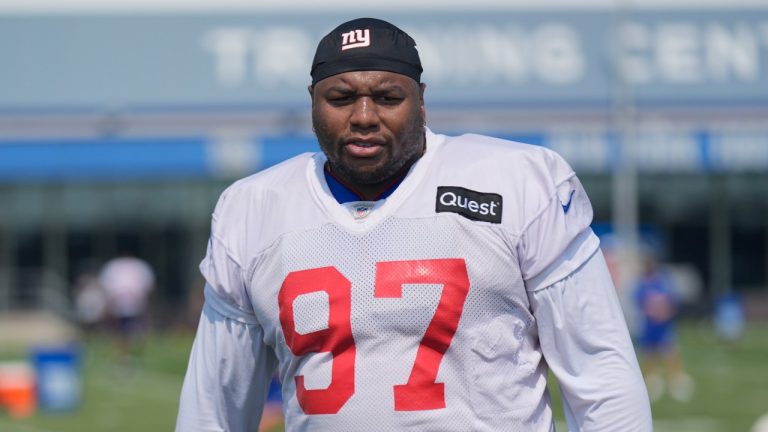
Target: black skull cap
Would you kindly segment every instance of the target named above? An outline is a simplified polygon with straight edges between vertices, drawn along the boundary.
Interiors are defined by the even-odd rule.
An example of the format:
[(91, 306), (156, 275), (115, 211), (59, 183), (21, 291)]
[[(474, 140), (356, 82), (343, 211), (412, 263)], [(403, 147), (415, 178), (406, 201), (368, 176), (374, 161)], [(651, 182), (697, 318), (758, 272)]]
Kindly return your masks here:
[(372, 18), (359, 18), (341, 24), (320, 40), (311, 67), (312, 85), (328, 77), (345, 72), (378, 70), (398, 73), (409, 77), (419, 82), (423, 70), (414, 39), (399, 28), (388, 22)]

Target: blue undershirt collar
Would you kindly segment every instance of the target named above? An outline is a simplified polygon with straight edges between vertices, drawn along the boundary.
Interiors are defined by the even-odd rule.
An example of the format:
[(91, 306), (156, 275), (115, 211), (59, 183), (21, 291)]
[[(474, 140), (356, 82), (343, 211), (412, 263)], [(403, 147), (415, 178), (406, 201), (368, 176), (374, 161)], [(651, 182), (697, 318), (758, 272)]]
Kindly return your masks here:
[[(363, 195), (356, 191), (354, 187), (345, 183), (330, 171), (328, 164), (326, 164), (323, 170), (327, 185), (332, 194), (339, 204), (344, 204), (349, 202), (366, 201), (371, 201), (361, 196)], [(397, 188), (405, 178), (405, 173), (397, 178), (394, 182), (384, 188), (372, 201), (377, 201), (389, 197)]]

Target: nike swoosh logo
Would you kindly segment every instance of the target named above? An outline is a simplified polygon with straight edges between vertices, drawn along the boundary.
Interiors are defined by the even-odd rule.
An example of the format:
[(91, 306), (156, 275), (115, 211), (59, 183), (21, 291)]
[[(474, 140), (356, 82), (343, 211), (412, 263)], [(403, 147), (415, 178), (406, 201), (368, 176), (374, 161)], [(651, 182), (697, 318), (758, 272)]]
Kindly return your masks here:
[(575, 191), (576, 190), (572, 190), (570, 193), (568, 200), (565, 204), (563, 204), (561, 203), (564, 213), (567, 214), (569, 210), (572, 203), (573, 198)]

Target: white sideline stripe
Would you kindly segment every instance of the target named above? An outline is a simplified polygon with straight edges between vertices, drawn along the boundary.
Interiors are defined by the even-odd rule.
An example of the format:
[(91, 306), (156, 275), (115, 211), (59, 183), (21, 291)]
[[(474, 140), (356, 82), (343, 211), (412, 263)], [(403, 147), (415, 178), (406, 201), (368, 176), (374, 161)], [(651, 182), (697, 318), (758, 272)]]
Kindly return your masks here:
[(22, 424), (15, 422), (7, 422), (1, 419), (0, 420), (0, 429), (5, 432), (60, 432), (59, 430), (49, 429), (39, 427), (30, 425)]

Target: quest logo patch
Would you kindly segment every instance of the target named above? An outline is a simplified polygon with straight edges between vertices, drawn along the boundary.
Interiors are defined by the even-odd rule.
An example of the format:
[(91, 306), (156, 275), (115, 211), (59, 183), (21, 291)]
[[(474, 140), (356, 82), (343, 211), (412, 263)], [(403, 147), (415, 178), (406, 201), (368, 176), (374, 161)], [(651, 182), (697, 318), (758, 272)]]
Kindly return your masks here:
[(483, 193), (460, 187), (450, 186), (439, 186), (437, 189), (436, 208), (436, 212), (451, 212), (459, 214), (471, 220), (482, 221), (493, 223), (501, 223), (502, 219), (502, 195), (494, 193)]

